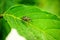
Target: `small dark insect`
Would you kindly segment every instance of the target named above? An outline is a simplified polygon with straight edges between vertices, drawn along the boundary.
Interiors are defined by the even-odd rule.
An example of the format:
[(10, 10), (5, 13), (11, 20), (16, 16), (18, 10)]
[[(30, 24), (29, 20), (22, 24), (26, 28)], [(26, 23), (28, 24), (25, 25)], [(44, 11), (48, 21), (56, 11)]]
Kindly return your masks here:
[(29, 17), (25, 16), (24, 15), (21, 19), (24, 21), (28, 21), (27, 22), (31, 20)]

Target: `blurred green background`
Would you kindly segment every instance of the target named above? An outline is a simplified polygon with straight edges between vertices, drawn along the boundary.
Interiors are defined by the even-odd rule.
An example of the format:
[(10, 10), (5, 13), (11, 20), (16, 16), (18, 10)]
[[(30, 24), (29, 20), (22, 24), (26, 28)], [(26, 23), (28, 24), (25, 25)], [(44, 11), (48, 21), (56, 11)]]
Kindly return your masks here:
[(0, 0), (0, 13), (3, 13), (12, 6), (17, 4), (21, 4), (30, 5), (37, 6), (42, 10), (49, 12), (56, 15), (60, 16), (60, 4), (59, 6), (60, 0)]

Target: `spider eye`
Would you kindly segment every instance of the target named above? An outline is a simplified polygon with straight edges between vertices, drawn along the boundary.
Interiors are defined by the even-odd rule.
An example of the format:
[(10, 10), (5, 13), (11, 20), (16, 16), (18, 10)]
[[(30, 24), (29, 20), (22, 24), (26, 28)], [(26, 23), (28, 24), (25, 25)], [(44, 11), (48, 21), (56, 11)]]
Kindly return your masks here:
[(22, 20), (27, 21), (27, 22), (31, 20), (29, 17), (25, 16), (24, 17), (23, 15)]

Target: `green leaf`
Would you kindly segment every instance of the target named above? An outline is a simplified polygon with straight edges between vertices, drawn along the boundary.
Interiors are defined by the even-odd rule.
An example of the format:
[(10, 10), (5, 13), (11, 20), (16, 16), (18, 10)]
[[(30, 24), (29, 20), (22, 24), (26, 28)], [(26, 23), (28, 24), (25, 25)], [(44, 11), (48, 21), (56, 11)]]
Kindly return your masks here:
[(1, 18), (0, 21), (0, 40), (5, 40), (6, 36), (7, 36), (11, 29), (9, 25), (8, 24), (5, 19)]
[[(38, 8), (34, 6), (27, 6), (24, 5), (20, 6), (16, 6), (12, 7), (8, 10), (6, 11), (4, 15), (4, 19), (7, 21), (11, 28), (13, 28), (17, 29), (18, 33), (23, 36), (28, 40), (60, 40), (60, 20), (57, 16), (47, 12), (42, 11)], [(27, 18), (30, 18), (30, 20), (26, 21), (22, 19), (25, 15)]]

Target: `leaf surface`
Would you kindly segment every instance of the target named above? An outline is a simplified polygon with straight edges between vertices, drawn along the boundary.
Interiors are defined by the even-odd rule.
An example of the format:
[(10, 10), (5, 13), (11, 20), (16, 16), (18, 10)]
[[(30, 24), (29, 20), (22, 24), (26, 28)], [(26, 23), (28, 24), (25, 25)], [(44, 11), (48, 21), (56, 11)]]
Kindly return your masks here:
[[(17, 29), (18, 33), (23, 36), (28, 40), (60, 40), (59, 36), (60, 37), (59, 33), (60, 35), (60, 20), (57, 16), (47, 12), (42, 11), (38, 8), (33, 6), (27, 6), (21, 5), (23, 6), (15, 6), (6, 11), (4, 15), (4, 19), (7, 20), (7, 21), (11, 28), (13, 28)], [(24, 16), (26, 16), (30, 18), (32, 20), (26, 21), (25, 21), (21, 18)]]

